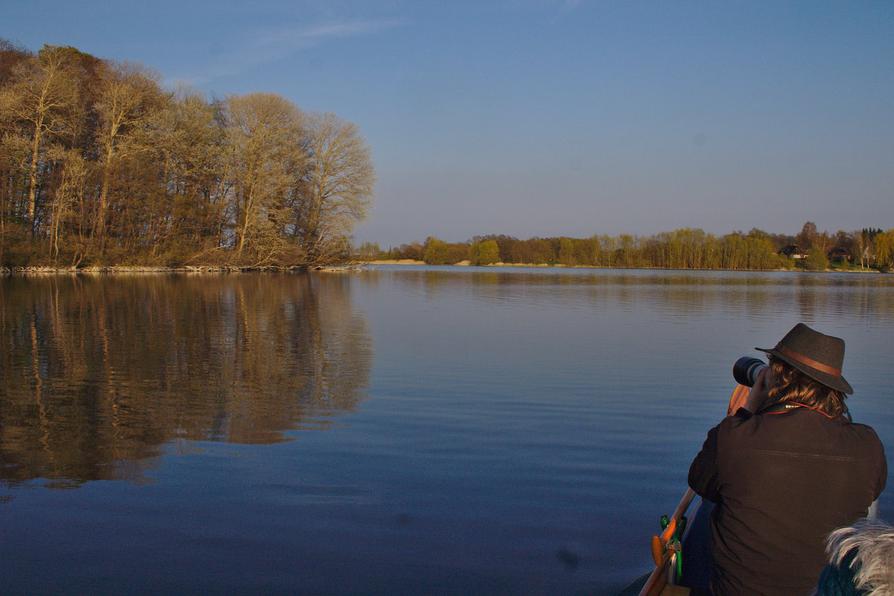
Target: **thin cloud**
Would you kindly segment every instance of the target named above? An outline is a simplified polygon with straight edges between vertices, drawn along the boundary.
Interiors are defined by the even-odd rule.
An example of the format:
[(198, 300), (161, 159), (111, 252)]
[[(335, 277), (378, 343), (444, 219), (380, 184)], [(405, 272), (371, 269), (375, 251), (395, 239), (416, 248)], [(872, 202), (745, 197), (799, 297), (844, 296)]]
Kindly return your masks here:
[(222, 77), (235, 75), (256, 67), (285, 58), (302, 50), (336, 40), (377, 33), (389, 29), (405, 25), (405, 21), (398, 19), (380, 19), (321, 24), (310, 26), (281, 26), (257, 31), (236, 48), (221, 55), (219, 59), (205, 68), (203, 72), (188, 76), (181, 76), (165, 81), (170, 86), (178, 84), (201, 85)]
[(573, 12), (580, 7), (584, 0), (562, 0), (557, 6), (555, 3), (551, 4), (551, 9), (555, 11), (551, 18), (548, 19), (550, 23), (555, 24), (563, 20), (565, 16)]

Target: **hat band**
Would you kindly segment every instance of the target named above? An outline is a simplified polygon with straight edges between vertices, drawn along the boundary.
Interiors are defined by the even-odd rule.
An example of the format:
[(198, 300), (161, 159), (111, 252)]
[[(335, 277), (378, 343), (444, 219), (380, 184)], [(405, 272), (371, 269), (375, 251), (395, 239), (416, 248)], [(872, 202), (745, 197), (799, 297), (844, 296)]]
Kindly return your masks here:
[(782, 346), (778, 346), (774, 349), (781, 354), (795, 361), (825, 373), (839, 377), (841, 376), (841, 369), (829, 366), (799, 353)]

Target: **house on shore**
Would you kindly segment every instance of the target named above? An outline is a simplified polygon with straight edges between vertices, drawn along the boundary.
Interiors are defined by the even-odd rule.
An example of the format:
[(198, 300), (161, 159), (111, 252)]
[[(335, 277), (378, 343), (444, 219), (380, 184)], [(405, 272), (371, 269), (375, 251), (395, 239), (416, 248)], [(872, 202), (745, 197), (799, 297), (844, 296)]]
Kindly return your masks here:
[(796, 260), (802, 260), (807, 258), (807, 253), (801, 250), (798, 246), (793, 244), (790, 244), (785, 246), (778, 251), (778, 254)]
[(847, 248), (839, 246), (835, 246), (826, 254), (830, 262), (846, 263), (845, 262), (849, 263), (853, 262), (853, 256)]

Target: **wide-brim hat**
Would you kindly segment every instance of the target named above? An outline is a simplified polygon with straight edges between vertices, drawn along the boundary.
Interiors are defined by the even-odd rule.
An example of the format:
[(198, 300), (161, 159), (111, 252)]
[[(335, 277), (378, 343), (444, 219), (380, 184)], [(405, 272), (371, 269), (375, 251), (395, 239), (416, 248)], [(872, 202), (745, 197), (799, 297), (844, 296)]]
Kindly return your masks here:
[(841, 376), (845, 349), (844, 339), (823, 334), (800, 322), (786, 334), (773, 349), (755, 348), (783, 361), (813, 379), (831, 388), (846, 394), (853, 394), (852, 386)]

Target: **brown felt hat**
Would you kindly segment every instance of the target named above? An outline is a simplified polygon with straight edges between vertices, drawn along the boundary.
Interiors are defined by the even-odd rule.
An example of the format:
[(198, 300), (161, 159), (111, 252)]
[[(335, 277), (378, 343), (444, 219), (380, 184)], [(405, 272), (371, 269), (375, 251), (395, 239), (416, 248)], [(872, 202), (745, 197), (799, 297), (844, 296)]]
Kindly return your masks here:
[(854, 390), (841, 374), (845, 349), (844, 339), (823, 334), (800, 322), (786, 334), (773, 349), (755, 348), (785, 362), (806, 375), (833, 389), (851, 395)]

